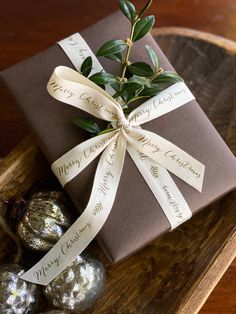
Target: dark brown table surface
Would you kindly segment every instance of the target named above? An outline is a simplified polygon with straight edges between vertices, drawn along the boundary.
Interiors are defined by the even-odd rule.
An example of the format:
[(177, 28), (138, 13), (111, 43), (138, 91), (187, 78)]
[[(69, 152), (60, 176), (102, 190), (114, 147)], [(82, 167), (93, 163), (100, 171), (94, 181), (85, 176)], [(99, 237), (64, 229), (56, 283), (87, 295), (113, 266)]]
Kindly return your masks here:
[[(79, 31), (94, 23), (117, 9), (117, 0), (45, 0), (35, 1), (25, 0), (17, 1), (1, 0), (0, 5), (0, 70), (12, 65), (46, 48), (50, 45), (72, 33)], [(167, 26), (181, 26), (209, 32), (223, 36), (229, 39), (236, 40), (236, 0), (155, 0), (150, 12), (157, 16), (156, 27)], [(0, 157), (4, 157), (12, 148), (21, 141), (28, 132), (27, 128), (11, 102), (9, 101), (5, 92), (1, 90), (0, 97)], [(236, 313), (236, 261), (234, 261), (220, 282), (216, 287), (201, 311), (200, 314), (221, 314)], [(139, 8), (146, 2), (142, 0), (134, 1)]]

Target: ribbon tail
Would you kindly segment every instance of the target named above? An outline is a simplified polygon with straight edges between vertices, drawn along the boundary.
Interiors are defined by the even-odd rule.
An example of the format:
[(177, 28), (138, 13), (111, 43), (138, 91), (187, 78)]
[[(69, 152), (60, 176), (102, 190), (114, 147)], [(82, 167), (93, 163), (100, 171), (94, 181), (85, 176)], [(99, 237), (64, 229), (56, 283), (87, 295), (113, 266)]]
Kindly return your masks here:
[(54, 173), (63, 187), (71, 180), (75, 177), (95, 159), (118, 135), (119, 131), (116, 130), (109, 133), (103, 134), (92, 138), (76, 146), (54, 162), (51, 166), (51, 168)]
[(122, 131), (129, 144), (130, 144), (166, 169), (168, 170), (197, 190), (201, 192), (202, 189), (205, 167), (203, 164), (169, 141), (154, 133), (149, 131), (136, 128), (135, 130), (134, 128), (126, 132)]
[(114, 202), (122, 171), (125, 157), (126, 147), (126, 142), (122, 135), (111, 143), (109, 145), (103, 153), (100, 159), (95, 176), (91, 195), (87, 206), (83, 213), (62, 237), (52, 249), (34, 266), (24, 274), (21, 277), (21, 279), (41, 285), (46, 285), (52, 281), (61, 272), (69, 265), (73, 262), (76, 257), (83, 251), (94, 238), (101, 229), (110, 213)]
[(171, 226), (171, 231), (187, 220), (193, 215), (186, 201), (173, 180), (166, 169), (165, 169), (146, 155), (137, 150), (136, 148), (128, 144), (127, 147), (128, 152), (133, 160), (135, 164), (145, 180), (162, 209), (168, 220)]

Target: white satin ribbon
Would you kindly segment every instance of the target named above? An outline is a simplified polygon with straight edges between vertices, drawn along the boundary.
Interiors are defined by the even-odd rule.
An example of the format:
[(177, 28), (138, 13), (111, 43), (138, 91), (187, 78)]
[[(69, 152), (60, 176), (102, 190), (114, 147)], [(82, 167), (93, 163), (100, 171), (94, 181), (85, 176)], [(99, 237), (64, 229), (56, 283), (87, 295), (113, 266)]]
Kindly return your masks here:
[[(69, 59), (70, 59), (76, 70), (80, 72), (80, 69), (83, 62), (87, 57), (92, 57), (93, 65), (90, 75), (90, 76), (98, 72), (103, 71), (104, 71), (102, 65), (101, 65), (91, 49), (84, 39), (79, 33), (75, 33), (57, 43), (60, 45), (60, 46), (64, 51)], [(105, 89), (109, 94), (113, 94), (114, 90), (111, 86), (107, 85), (106, 85)]]
[[(22, 279), (39, 284), (46, 285), (50, 282), (62, 271), (81, 253), (97, 234), (104, 224), (112, 208), (122, 171), (126, 148), (164, 212), (170, 223), (171, 230), (191, 217), (192, 213), (184, 198), (169, 174), (167, 169), (200, 192), (202, 188), (205, 166), (201, 163), (167, 140), (149, 131), (141, 129), (140, 125), (187, 104), (194, 98), (184, 82), (176, 83), (134, 110), (126, 118), (119, 103), (106, 92), (74, 70), (60, 65), (54, 71), (47, 86), (49, 94), (56, 99), (85, 111), (101, 119), (111, 122), (116, 129), (112, 132), (97, 136), (78, 145), (57, 160), (52, 165), (52, 170), (60, 182), (64, 186), (74, 178), (103, 151), (96, 172), (91, 195), (87, 206), (83, 213), (50, 251), (33, 267), (23, 275)], [(92, 59), (96, 58), (92, 53)]]
[(90, 75), (92, 75), (98, 72), (103, 71), (103, 68), (96, 57), (95, 57), (93, 52), (81, 35), (78, 33), (76, 33), (58, 42), (58, 44), (64, 51), (67, 56), (71, 61), (75, 68), (79, 71), (84, 60), (88, 57), (92, 57), (93, 61), (93, 67), (91, 72)]

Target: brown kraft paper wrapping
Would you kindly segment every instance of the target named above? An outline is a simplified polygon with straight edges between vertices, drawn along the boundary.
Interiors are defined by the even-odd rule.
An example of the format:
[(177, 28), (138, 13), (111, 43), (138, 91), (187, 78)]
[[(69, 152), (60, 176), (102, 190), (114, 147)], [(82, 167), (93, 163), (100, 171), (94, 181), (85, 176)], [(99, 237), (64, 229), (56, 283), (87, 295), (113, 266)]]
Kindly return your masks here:
[[(1, 78), (6, 84), (27, 121), (41, 149), (50, 163), (54, 161), (72, 148), (88, 138), (87, 133), (81, 130), (72, 123), (73, 119), (79, 116), (84, 117), (89, 116), (78, 109), (53, 99), (46, 90), (47, 83), (55, 67), (59, 65), (74, 67), (59, 45), (55, 44), (47, 50), (0, 73)], [(173, 179), (182, 193), (194, 214), (207, 205), (236, 187), (236, 162), (235, 158), (205, 115), (195, 100), (190, 103), (146, 124), (144, 128), (160, 135), (181, 148), (206, 166), (202, 194), (173, 175)], [(114, 261), (119, 261), (145, 245), (158, 236), (170, 230), (170, 224), (152, 193), (128, 154), (127, 154), (120, 183), (112, 211), (97, 238), (109, 257)], [(129, 36), (129, 24), (125, 17), (117, 12), (84, 31), (81, 34), (95, 53), (105, 41), (112, 39), (123, 39)], [(78, 176), (66, 185), (66, 190), (80, 212), (85, 208), (90, 195), (96, 166), (98, 158)], [(151, 45), (156, 51), (160, 59), (161, 65), (165, 70), (172, 70), (172, 67), (151, 36), (149, 35), (134, 45), (131, 61), (148, 61), (145, 45)], [(111, 73), (119, 74), (119, 65), (115, 62), (103, 58), (99, 59), (105, 70)]]

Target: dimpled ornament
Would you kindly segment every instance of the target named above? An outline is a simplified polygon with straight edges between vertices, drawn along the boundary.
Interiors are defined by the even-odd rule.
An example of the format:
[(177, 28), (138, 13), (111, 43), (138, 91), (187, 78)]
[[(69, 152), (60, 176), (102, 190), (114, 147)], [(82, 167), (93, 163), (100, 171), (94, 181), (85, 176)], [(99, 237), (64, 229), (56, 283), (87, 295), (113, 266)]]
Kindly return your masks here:
[(47, 251), (51, 249), (65, 232), (70, 225), (70, 218), (65, 206), (63, 194), (60, 192), (53, 191), (51, 192), (40, 192), (33, 194), (29, 202), (26, 206), (26, 210), (20, 222), (17, 227), (17, 232), (23, 244), (27, 247), (31, 249), (42, 251)]
[(86, 255), (82, 256), (78, 256), (74, 262), (62, 272), (50, 283), (44, 288), (44, 294), (53, 305), (59, 309), (76, 311), (80, 310), (84, 310), (89, 308), (101, 294), (104, 286), (105, 274), (103, 266), (100, 262)]
[(40, 293), (39, 292), (39, 288), (34, 284), (25, 281), (18, 278), (24, 273), (23, 268), (16, 264), (11, 264), (7, 265), (0, 265), (0, 314), (23, 314), (36, 313)]

